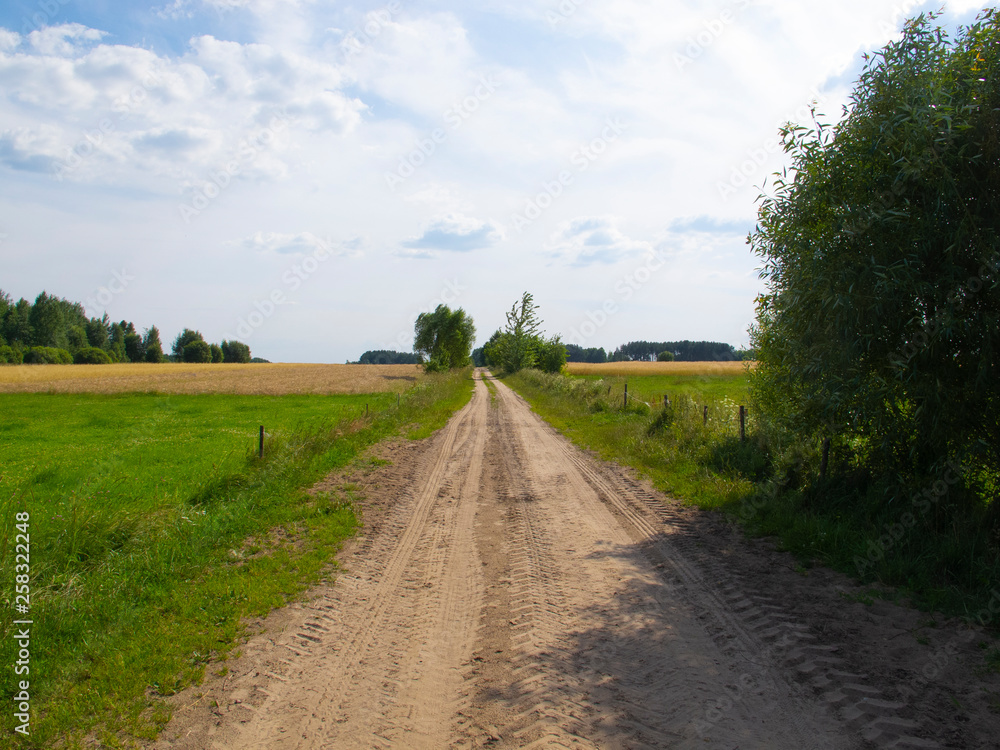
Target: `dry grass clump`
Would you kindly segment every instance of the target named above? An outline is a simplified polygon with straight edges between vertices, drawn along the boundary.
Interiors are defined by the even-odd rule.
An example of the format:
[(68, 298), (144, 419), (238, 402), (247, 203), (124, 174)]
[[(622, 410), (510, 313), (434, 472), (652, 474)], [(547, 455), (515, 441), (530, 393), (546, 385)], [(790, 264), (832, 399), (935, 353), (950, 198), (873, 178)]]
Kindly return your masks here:
[(305, 394), (355, 394), (405, 390), (423, 375), (423, 368), (417, 365), (261, 364), (187, 364), (177, 363), (143, 364), (82, 365), (13, 365), (0, 367), (0, 392), (122, 393), (127, 392), (155, 392), (185, 394), (202, 393), (276, 395)]
[(747, 367), (753, 367), (755, 363), (742, 361), (722, 362), (709, 361), (703, 362), (636, 362), (580, 363), (567, 363), (568, 374), (575, 375), (630, 376), (651, 375), (738, 375), (744, 373)]

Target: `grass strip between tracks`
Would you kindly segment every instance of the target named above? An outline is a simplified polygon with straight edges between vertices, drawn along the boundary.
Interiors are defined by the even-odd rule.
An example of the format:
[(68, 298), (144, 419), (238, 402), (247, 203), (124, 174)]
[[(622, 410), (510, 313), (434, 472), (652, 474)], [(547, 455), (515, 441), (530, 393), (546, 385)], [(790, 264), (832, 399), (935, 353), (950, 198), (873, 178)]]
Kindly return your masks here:
[[(224, 659), (245, 630), (244, 621), (287, 603), (320, 578), (343, 540), (353, 533), (358, 523), (349, 486), (340, 494), (315, 496), (305, 491), (325, 474), (349, 464), (367, 447), (403, 431), (410, 439), (424, 438), (440, 427), (471, 398), (473, 381), (468, 371), (425, 377), (398, 400), (395, 393), (346, 396), (298, 396), (3, 394), (0, 399), (4, 419), (0, 467), (0, 570), (12, 572), (4, 587), (7, 613), (11, 613), (17, 513), (29, 512), (31, 548), (30, 675), (14, 676), (13, 613), (0, 620), (4, 662), (0, 731), (24, 747), (81, 747), (92, 737), (105, 746), (126, 746), (154, 737), (170, 716), (159, 699), (199, 680), (207, 664)], [(30, 680), (31, 708), (30, 737), (15, 734), (11, 705), (20, 679)], [(267, 429), (264, 457), (257, 456), (257, 425)]]

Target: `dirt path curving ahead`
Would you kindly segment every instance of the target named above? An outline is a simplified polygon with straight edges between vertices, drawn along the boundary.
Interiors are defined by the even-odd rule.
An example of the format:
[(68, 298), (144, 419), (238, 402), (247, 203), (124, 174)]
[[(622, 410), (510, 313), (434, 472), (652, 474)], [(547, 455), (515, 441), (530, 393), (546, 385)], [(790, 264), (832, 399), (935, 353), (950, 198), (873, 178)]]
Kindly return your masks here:
[[(790, 750), (874, 747), (930, 748), (955, 737), (921, 701), (935, 701), (929, 688), (919, 700), (899, 701), (887, 693), (886, 670), (862, 674), (870, 633), (857, 632), (857, 648), (838, 642), (848, 629), (816, 627), (817, 607), (849, 609), (831, 581), (815, 581), (825, 592), (804, 602), (777, 579), (748, 575), (778, 554), (748, 546), (711, 519), (676, 505), (620, 469), (587, 457), (530, 411), (528, 405), (499, 381), (493, 395), (479, 379), (472, 401), (437, 434), (423, 443), (392, 446), (391, 464), (359, 479), (369, 500), (365, 534), (342, 552), (336, 581), (317, 587), (305, 603), (274, 613), (228, 667), (229, 673), (175, 699), (175, 715), (153, 747), (246, 750), (253, 748), (681, 748)], [(971, 735), (959, 733), (957, 747), (978, 747)], [(878, 617), (910, 617), (900, 609)]]

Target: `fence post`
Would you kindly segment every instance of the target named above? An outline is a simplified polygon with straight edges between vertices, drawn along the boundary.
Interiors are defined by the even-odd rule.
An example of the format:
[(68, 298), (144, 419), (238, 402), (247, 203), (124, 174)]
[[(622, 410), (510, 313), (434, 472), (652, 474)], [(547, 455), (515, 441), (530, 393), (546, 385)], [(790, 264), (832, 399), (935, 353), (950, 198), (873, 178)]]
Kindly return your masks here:
[(264, 446), (264, 436), (265, 430), (263, 425), (261, 425), (259, 431), (259, 458), (263, 458)]
[(745, 441), (745, 424), (746, 410), (744, 405), (740, 405), (739, 409), (740, 431), (740, 441), (743, 442)]
[(703, 408), (703, 425), (707, 426), (708, 416), (708, 407), (706, 404)]
[(822, 450), (822, 455), (820, 471), (820, 479), (824, 480), (827, 472), (831, 438), (827, 437), (823, 439)]
[(625, 383), (624, 389), (623, 406), (623, 410), (627, 410), (628, 391), (627, 380)]

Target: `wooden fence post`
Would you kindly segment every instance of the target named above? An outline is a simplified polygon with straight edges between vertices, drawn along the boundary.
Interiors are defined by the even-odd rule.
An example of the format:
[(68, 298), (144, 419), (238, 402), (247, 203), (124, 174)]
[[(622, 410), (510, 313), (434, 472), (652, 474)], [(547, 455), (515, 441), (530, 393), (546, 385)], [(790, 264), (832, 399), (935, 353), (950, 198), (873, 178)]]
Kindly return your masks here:
[(259, 457), (262, 458), (264, 450), (264, 436), (265, 430), (263, 425), (261, 425), (259, 431)]
[(627, 380), (625, 383), (624, 389), (623, 406), (623, 410), (627, 410), (628, 391)]
[(663, 407), (666, 408), (669, 406), (669, 399), (667, 394), (663, 394)]
[(708, 407), (706, 404), (703, 408), (703, 425), (707, 425), (708, 417)]
[(746, 410), (744, 405), (740, 405), (739, 409), (740, 431), (740, 441), (743, 442), (745, 441), (745, 424)]

